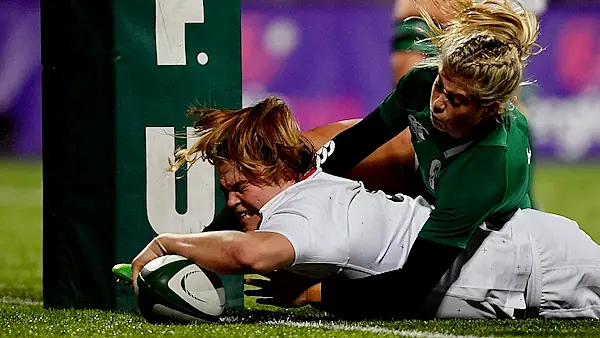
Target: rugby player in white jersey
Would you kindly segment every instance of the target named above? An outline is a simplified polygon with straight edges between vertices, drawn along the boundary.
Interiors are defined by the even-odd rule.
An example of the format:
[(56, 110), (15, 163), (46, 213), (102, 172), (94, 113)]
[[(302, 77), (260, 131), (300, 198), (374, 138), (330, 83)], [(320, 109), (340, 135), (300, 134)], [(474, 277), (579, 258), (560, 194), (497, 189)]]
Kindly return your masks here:
[[(214, 272), (226, 274), (263, 273), (279, 270), (286, 270), (299, 275), (285, 286), (292, 295), (286, 305), (279, 299), (268, 301), (288, 306), (317, 305), (320, 300), (318, 281), (328, 278), (360, 278), (402, 268), (411, 247), (432, 209), (423, 199), (368, 190), (359, 182), (323, 173), (316, 163), (323, 159), (316, 156), (311, 143), (301, 132), (287, 105), (282, 100), (270, 97), (254, 106), (237, 111), (214, 109), (191, 109), (198, 119), (195, 125), (199, 139), (191, 148), (178, 152), (172, 170), (204, 158), (217, 166), (228, 207), (237, 215), (245, 231), (220, 231), (197, 234), (161, 234), (151, 241), (132, 262), (133, 281), (146, 263), (163, 254), (179, 254)], [(572, 220), (533, 210), (520, 210), (505, 224), (482, 224), (450, 270), (444, 276), (426, 303), (420, 308), (411, 309), (409, 317), (470, 318), (518, 318), (540, 316), (547, 317), (600, 317), (600, 249)], [(407, 318), (406, 311), (391, 312), (384, 308), (370, 308), (351, 314), (355, 318)], [(277, 289), (255, 291), (260, 296), (277, 296)], [(387, 297), (374, 287), (363, 290), (375, 297)], [(307, 281), (299, 276), (311, 277), (296, 295), (290, 289)], [(333, 314), (350, 315), (338, 308), (327, 308)], [(393, 309), (400, 309), (403, 304), (394, 304)]]

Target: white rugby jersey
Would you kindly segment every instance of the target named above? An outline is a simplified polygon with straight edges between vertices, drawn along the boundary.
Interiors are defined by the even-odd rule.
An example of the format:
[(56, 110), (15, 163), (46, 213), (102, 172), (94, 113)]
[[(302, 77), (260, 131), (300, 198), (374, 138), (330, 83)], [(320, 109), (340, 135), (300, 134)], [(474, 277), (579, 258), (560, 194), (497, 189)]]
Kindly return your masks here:
[[(310, 177), (293, 185), (274, 197), (261, 209), (262, 221), (258, 231), (279, 233), (289, 240), (295, 251), (295, 260), (287, 270), (315, 278), (336, 277), (359, 278), (401, 268), (406, 260), (411, 247), (429, 215), (431, 208), (423, 199), (399, 195), (394, 198), (381, 192), (370, 192), (359, 182), (326, 174), (319, 169)], [(509, 222), (499, 231), (489, 231), (482, 225), (473, 236), (474, 241), (483, 240), (482, 246), (470, 244), (436, 287), (437, 291), (447, 296), (476, 301), (487, 301), (504, 309), (525, 308), (525, 289), (531, 270), (531, 249), (526, 227), (521, 224), (514, 226), (515, 222)]]
[(266, 231), (280, 233), (290, 241), (295, 251), (295, 261), (290, 269), (302, 274), (320, 278), (339, 274), (349, 278), (358, 278), (400, 268), (406, 259), (409, 249), (429, 215), (430, 209), (420, 204), (418, 200), (407, 197), (397, 197), (387, 196), (382, 191), (370, 192), (359, 182), (330, 175), (318, 169), (313, 175), (293, 185), (276, 196), (261, 209), (262, 221), (258, 231)]

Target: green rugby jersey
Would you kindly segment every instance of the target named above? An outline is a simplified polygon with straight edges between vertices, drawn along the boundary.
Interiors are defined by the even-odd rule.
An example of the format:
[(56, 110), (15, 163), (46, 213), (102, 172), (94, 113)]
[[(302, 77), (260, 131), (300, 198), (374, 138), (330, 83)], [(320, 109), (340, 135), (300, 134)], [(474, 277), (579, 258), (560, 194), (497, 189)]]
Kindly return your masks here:
[(396, 89), (381, 103), (376, 111), (389, 127), (399, 132), (409, 126), (422, 180), (426, 188), (425, 197), (435, 208), (420, 233), (420, 237), (439, 243), (464, 248), (475, 228), (483, 222), (503, 217), (518, 208), (531, 208), (531, 203), (528, 193), (530, 185), (531, 152), (527, 120), (516, 108), (509, 114), (489, 133), (470, 140), (456, 139), (438, 130), (432, 125), (430, 117), (430, 95), (437, 73), (437, 68), (415, 67), (399, 81)]

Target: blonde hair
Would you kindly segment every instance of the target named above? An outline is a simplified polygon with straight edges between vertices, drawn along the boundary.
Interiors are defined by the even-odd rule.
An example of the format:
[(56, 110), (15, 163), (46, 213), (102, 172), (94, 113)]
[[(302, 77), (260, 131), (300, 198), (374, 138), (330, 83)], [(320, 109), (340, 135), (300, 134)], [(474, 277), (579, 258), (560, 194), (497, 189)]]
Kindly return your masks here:
[(212, 164), (223, 162), (231, 163), (237, 169), (253, 184), (266, 184), (277, 183), (284, 179), (295, 179), (310, 169), (315, 166), (315, 155), (313, 143), (301, 133), (298, 123), (292, 114), (288, 105), (281, 99), (274, 97), (269, 97), (253, 106), (239, 110), (233, 110), (192, 107), (187, 112), (198, 120), (194, 123), (195, 135), (200, 139), (188, 149), (183, 149), (176, 151), (174, 161), (170, 160), (170, 171), (176, 171), (188, 162), (191, 166), (199, 159), (207, 160)]
[(495, 102), (502, 103), (500, 113), (503, 113), (506, 104), (515, 99), (515, 94), (519, 87), (531, 83), (523, 81), (524, 68), (529, 57), (540, 53), (541, 47), (536, 43), (539, 33), (539, 25), (535, 14), (525, 8), (521, 4), (511, 0), (460, 0), (448, 1), (442, 5), (433, 0), (443, 11), (453, 14), (453, 19), (442, 27), (418, 4), (421, 14), (433, 32), (430, 39), (440, 50), (439, 57), (426, 62), (435, 64), (450, 77), (465, 80), (470, 94), (485, 106)]

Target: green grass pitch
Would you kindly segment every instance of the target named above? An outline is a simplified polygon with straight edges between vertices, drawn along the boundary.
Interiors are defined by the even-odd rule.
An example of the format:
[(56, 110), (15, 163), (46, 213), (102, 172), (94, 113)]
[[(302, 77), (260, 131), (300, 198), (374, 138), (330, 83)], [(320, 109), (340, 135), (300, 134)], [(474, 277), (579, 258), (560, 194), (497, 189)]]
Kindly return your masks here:
[[(251, 299), (246, 299), (246, 311), (228, 314), (221, 324), (179, 325), (150, 325), (135, 313), (118, 313), (93, 310), (46, 310), (42, 308), (41, 275), (42, 232), (41, 215), (41, 163), (32, 162), (0, 160), (0, 246), (3, 250), (0, 260), (0, 336), (12, 337), (27, 336), (45, 337), (50, 336), (121, 336), (136, 337), (161, 335), (183, 337), (379, 337), (394, 336), (417, 337), (516, 337), (600, 337), (600, 325), (597, 321), (581, 320), (572, 321), (544, 320), (511, 321), (507, 320), (482, 321), (478, 320), (452, 320), (349, 323), (329, 320), (322, 313), (306, 308), (295, 310), (282, 310), (258, 305)], [(545, 210), (574, 218), (596, 241), (600, 241), (600, 180), (600, 164), (570, 166), (540, 164), (536, 167), (535, 196)]]

